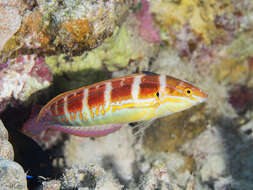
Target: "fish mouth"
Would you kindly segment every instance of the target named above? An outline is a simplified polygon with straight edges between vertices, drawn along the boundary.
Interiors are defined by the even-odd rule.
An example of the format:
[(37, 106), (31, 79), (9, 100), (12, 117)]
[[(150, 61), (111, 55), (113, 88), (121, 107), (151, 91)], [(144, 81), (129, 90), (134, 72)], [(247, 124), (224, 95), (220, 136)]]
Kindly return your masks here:
[(201, 98), (203, 98), (207, 99), (208, 97), (208, 95), (201, 90), (200, 89), (200, 94)]
[(208, 95), (206, 94), (205, 93), (202, 97), (196, 96), (193, 95), (193, 96), (197, 101), (195, 102), (202, 103), (207, 101), (207, 99)]
[(199, 98), (199, 103), (202, 103), (207, 101), (207, 98)]

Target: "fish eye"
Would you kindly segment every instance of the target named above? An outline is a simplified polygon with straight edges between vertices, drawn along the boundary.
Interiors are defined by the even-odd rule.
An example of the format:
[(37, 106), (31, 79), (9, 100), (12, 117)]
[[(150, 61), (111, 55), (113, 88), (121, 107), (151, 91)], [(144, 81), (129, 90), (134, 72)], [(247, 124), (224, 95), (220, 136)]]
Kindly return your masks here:
[(159, 98), (160, 95), (159, 92), (156, 92), (157, 99), (158, 98)]
[(184, 94), (187, 96), (191, 96), (192, 94), (192, 90), (188, 88), (187, 87), (184, 91)]

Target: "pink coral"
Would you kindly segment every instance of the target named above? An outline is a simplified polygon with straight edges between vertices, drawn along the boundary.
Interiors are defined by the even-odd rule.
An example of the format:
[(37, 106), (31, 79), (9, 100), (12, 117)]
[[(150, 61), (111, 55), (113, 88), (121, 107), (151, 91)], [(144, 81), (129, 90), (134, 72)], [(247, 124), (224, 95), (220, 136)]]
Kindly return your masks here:
[(250, 108), (253, 104), (253, 89), (249, 88), (245, 86), (236, 86), (230, 93), (231, 95), (229, 101), (233, 107), (237, 112), (237, 113), (242, 114)]
[(33, 77), (40, 77), (40, 79), (48, 81), (51, 81), (52, 79), (52, 74), (51, 74), (49, 69), (47, 65), (45, 63), (45, 58), (41, 57), (37, 57), (35, 58), (35, 62), (34, 66), (31, 71), (30, 74)]
[(154, 26), (154, 22), (153, 22), (151, 13), (149, 11), (149, 2), (146, 0), (141, 0), (142, 7), (141, 8), (137, 13), (136, 11), (136, 16), (139, 21), (140, 21), (139, 32), (140, 36), (145, 40), (151, 43), (158, 43), (161, 41), (160, 37), (159, 32)]
[(24, 101), (28, 99), (31, 94), (41, 89), (49, 86), (52, 79), (52, 75), (50, 71), (45, 62), (45, 59), (34, 54), (35, 55), (21, 55), (13, 59), (9, 60), (5, 63), (0, 64), (0, 112), (3, 111), (7, 104), (12, 103), (14, 104), (19, 101)]

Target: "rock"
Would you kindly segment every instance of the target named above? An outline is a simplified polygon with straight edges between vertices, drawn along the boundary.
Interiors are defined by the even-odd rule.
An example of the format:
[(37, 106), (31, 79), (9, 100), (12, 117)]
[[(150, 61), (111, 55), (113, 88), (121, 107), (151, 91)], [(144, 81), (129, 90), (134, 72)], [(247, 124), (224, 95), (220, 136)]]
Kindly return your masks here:
[[(203, 183), (214, 184), (217, 188), (217, 190), (222, 189), (221, 187), (229, 187), (232, 189), (238, 189), (239, 186), (241, 190), (242, 189), (251, 189), (253, 182), (252, 184), (253, 174), (252, 176), (253, 166), (251, 160), (253, 157), (253, 152), (250, 147), (252, 143), (250, 134), (242, 134), (227, 121), (226, 121), (225, 125), (214, 126), (208, 129), (200, 135), (190, 143), (186, 144), (183, 150), (188, 154), (192, 155), (196, 163), (196, 167), (199, 172), (198, 175)], [(249, 125), (244, 127), (245, 129), (249, 127)]]
[(3, 48), (6, 42), (17, 32), (21, 25), (22, 16), (23, 9), (25, 5), (24, 5), (23, 1), (15, 0), (0, 0), (0, 53)]
[(13, 148), (11, 144), (8, 140), (8, 132), (5, 127), (2, 121), (0, 119), (0, 158), (11, 160), (14, 160), (14, 152)]
[(1, 119), (0, 122), (0, 139), (4, 140), (8, 140), (8, 132), (3, 123)]
[[(16, 34), (13, 39), (8, 42), (5, 48), (5, 52), (14, 51), (15, 48), (38, 49), (44, 52), (67, 52), (66, 51), (76, 52), (94, 48), (100, 45), (104, 39), (112, 34), (116, 26), (127, 13), (131, 4), (130, 0), (126, 1), (111, 0), (103, 2), (99, 1), (76, 1), (72, 0), (54, 1), (38, 0), (36, 6), (31, 10), (26, 12), (22, 21), (22, 25), (20, 29)], [(18, 44), (13, 47), (9, 44)]]
[(8, 160), (0, 158), (0, 184), (1, 190), (27, 190), (26, 178), (26, 174), (25, 174), (23, 169), (18, 163)]
[(123, 186), (118, 183), (112, 176), (110, 172), (107, 172), (99, 166), (95, 164), (89, 164), (82, 167), (72, 167), (71, 169), (67, 169), (64, 174), (63, 181), (63, 188), (74, 188), (78, 187), (78, 189), (87, 190), (93, 188), (91, 189), (100, 190), (117, 190), (122, 189)]
[(0, 158), (2, 158), (10, 160), (14, 160), (14, 153), (13, 148), (10, 142), (6, 140), (0, 139)]
[(172, 152), (177, 150), (187, 142), (194, 138), (203, 131), (204, 131), (206, 127), (205, 122), (205, 116), (202, 114), (203, 106), (200, 105), (185, 111), (173, 114), (163, 118), (161, 118), (154, 122), (154, 124), (146, 130), (146, 133), (144, 139), (144, 146), (150, 151), (156, 152), (157, 151), (168, 151)]
[(64, 149), (64, 153), (67, 165), (70, 167), (76, 166), (74, 167), (82, 168), (86, 165), (90, 163), (94, 163), (108, 170), (113, 170), (118, 172), (114, 175), (117, 175), (125, 180), (130, 180), (133, 175), (133, 166), (135, 158), (134, 150), (132, 146), (135, 138), (133, 134), (131, 134), (131, 129), (124, 125), (121, 129), (107, 136), (93, 139), (87, 138), (83, 138), (74, 136), (70, 136), (69, 142), (66, 142)]
[(61, 185), (60, 181), (56, 180), (49, 180), (51, 181), (46, 181), (42, 182), (43, 186), (43, 190), (60, 190)]

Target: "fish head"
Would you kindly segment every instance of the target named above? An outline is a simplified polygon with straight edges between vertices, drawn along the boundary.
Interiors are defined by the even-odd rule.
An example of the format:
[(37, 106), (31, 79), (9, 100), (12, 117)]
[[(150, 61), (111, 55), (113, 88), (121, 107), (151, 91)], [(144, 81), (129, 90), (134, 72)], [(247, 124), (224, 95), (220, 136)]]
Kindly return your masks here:
[(201, 90), (197, 87), (185, 81), (177, 79), (173, 77), (168, 76), (164, 76), (162, 81), (161, 79), (161, 81), (159, 94), (157, 94), (159, 106), (157, 115), (164, 115), (181, 111), (185, 110), (191, 107), (201, 103), (205, 102), (208, 96), (208, 95)]

